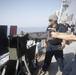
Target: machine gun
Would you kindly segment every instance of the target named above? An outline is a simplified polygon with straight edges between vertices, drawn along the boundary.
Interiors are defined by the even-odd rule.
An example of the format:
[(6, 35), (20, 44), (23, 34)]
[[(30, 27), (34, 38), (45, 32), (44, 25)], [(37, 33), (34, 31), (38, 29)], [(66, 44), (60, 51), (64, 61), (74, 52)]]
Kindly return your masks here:
[[(27, 40), (29, 40), (27, 36), (27, 35), (23, 36), (20, 36), (22, 37), (16, 36), (18, 37), (14, 36), (9, 37), (8, 41), (9, 45), (8, 44), (9, 56), (9, 60), (3, 65), (3, 69), (2, 70), (1, 75), (9, 75), (13, 74), (18, 75), (23, 75), (21, 74), (25, 75), (28, 74), (26, 75), (31, 75), (31, 73), (27, 64), (27, 58), (29, 63), (30, 63), (30, 62), (35, 56), (35, 51), (36, 45), (35, 45), (28, 49), (26, 48)], [(26, 70), (27, 71), (22, 71), (22, 67), (24, 66)], [(9, 64), (10, 66), (11, 64), (10, 68), (11, 67), (9, 70)], [(20, 67), (20, 72), (19, 69), (19, 65)], [(4, 73), (5, 68), (6, 70)], [(5, 66), (6, 64), (7, 66), (8, 67)]]

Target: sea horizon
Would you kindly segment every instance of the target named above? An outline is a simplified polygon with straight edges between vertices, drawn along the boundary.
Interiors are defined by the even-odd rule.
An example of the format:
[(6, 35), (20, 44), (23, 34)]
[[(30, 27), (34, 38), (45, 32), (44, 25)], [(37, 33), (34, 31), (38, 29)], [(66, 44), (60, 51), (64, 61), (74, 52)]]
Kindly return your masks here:
[[(20, 31), (27, 32), (42, 32), (46, 31), (46, 27), (18, 27), (17, 30), (17, 34), (20, 34), (22, 32)], [(10, 33), (10, 28), (8, 28), (8, 32), (7, 35), (11, 34)]]

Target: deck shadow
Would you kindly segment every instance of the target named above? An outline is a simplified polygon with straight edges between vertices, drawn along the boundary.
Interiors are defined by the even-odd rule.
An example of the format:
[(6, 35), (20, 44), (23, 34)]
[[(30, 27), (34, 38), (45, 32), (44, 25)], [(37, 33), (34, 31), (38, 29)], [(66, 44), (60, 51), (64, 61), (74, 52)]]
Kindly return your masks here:
[(75, 56), (73, 52), (71, 53), (64, 54), (64, 63), (67, 64), (73, 60), (74, 58), (75, 60)]

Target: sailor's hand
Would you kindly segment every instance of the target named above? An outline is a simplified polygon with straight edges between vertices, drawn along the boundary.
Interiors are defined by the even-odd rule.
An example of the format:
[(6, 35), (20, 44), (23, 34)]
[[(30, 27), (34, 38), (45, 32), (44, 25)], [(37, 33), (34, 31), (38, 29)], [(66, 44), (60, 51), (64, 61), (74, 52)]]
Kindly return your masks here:
[(63, 50), (65, 47), (65, 45), (61, 45), (61, 47), (59, 47), (59, 50)]
[(44, 48), (48, 47), (46, 46), (48, 45), (44, 44)]
[(51, 32), (51, 36), (54, 38), (57, 38), (58, 34), (58, 32)]

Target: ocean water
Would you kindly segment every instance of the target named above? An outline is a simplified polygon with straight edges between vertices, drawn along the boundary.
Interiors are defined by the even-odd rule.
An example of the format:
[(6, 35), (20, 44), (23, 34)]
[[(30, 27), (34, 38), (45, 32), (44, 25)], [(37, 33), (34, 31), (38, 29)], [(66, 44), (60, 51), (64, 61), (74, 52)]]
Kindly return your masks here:
[[(27, 32), (42, 32), (46, 31), (46, 27), (18, 27), (17, 30), (17, 34), (20, 34), (22, 32), (20, 31)], [(10, 28), (8, 28), (8, 36), (10, 33)]]
[(18, 28), (18, 31), (16, 32), (20, 33), (21, 31), (28, 32), (37, 32), (46, 31), (46, 27), (29, 27), (25, 28)]

